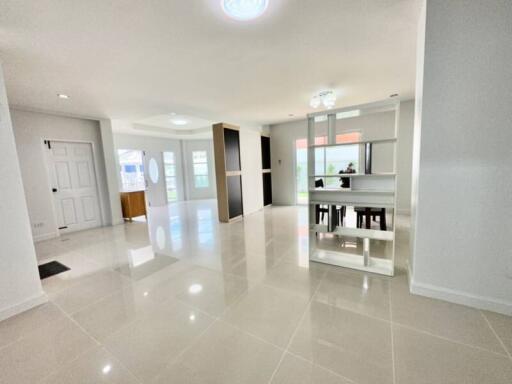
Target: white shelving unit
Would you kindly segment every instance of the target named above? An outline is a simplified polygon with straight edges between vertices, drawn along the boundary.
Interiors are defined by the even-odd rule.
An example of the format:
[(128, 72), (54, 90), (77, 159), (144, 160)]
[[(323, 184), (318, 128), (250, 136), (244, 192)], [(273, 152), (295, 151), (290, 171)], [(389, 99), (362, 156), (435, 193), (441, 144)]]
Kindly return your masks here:
[[(393, 172), (388, 173), (364, 174), (360, 173), (348, 174), (309, 174), (308, 178), (309, 188), (309, 226), (310, 260), (390, 276), (394, 276), (395, 240), (396, 204), (397, 176), (396, 171), (396, 151), (399, 123), (400, 102), (396, 100), (385, 100), (385, 101), (314, 113), (308, 115), (308, 143), (315, 143), (315, 118), (319, 116), (327, 116), (327, 144), (308, 146), (308, 170), (315, 170), (315, 149), (348, 145), (387, 144), (393, 145)], [(340, 143), (336, 143), (336, 114), (347, 111), (359, 110), (366, 115), (386, 111), (393, 111), (395, 116), (393, 137)], [(385, 230), (345, 227), (328, 217), (328, 224), (318, 223), (316, 209), (317, 205), (328, 206), (329, 214), (336, 215), (336, 207), (344, 206), (349, 207), (380, 208), (392, 211), (390, 230)], [(321, 188), (315, 188), (315, 179), (341, 178), (350, 178), (350, 188), (333, 187)], [(355, 244), (361, 244), (361, 253), (347, 252), (332, 246), (332, 238), (355, 240)], [(389, 241), (392, 251), (381, 254), (369, 247), (372, 242), (387, 242), (381, 249), (389, 249)], [(330, 241), (331, 248), (326, 249), (322, 247), (322, 240)], [(365, 211), (368, 216), (370, 211)]]

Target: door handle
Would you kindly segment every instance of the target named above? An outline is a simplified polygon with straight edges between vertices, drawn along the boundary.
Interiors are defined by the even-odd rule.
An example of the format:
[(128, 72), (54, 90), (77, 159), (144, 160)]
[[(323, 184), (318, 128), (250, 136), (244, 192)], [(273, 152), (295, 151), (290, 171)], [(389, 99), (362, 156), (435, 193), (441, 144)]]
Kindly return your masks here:
[(52, 188), (52, 192), (54, 193), (58, 192), (57, 188)]

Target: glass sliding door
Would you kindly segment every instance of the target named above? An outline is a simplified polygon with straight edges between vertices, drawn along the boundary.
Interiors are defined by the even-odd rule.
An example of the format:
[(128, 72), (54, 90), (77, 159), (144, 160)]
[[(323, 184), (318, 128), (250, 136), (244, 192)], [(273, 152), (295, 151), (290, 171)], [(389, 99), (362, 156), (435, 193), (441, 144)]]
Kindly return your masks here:
[(296, 183), (295, 181), (296, 189), (296, 204), (307, 204), (308, 200), (308, 175), (307, 152), (307, 139), (298, 139), (295, 143), (295, 148), (296, 156), (295, 167)]
[(122, 191), (132, 191), (145, 190), (144, 168), (143, 161), (143, 155), (141, 150), (119, 149), (118, 154), (121, 184), (122, 186)]
[(194, 184), (195, 188), (209, 188), (208, 160), (207, 151), (193, 151), (192, 154), (193, 166)]

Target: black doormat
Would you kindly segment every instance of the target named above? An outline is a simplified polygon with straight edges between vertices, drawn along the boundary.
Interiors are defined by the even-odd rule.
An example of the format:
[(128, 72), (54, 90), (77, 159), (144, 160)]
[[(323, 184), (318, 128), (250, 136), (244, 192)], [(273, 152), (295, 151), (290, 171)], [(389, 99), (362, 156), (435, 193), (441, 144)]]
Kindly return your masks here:
[(71, 269), (57, 261), (52, 261), (38, 266), (40, 278), (41, 280), (55, 275), (69, 270)]

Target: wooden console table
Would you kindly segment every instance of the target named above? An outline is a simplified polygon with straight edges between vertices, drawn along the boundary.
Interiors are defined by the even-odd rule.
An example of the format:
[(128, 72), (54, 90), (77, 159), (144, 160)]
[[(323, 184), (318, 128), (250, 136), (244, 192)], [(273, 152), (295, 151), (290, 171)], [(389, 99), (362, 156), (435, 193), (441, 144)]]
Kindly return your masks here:
[(122, 192), (120, 193), (122, 209), (123, 218), (132, 221), (133, 217), (137, 217), (143, 215), (147, 217), (145, 199), (145, 191), (130, 191), (128, 192)]

